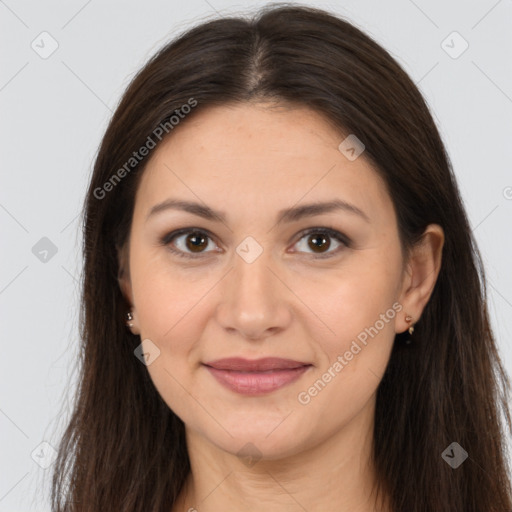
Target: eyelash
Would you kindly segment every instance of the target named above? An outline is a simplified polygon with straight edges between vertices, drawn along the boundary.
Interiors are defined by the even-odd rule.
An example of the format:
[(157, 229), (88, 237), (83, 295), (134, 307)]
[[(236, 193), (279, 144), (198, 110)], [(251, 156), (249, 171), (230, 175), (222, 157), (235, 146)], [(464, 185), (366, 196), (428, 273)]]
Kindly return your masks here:
[[(333, 229), (322, 227), (310, 228), (301, 232), (299, 238), (294, 245), (307, 236), (313, 234), (322, 235), (330, 237), (341, 243), (343, 247), (340, 247), (331, 252), (320, 255), (316, 255), (312, 254), (310, 257), (314, 259), (324, 259), (329, 258), (338, 253), (344, 247), (348, 248), (351, 244), (350, 239), (343, 234)], [(180, 257), (192, 259), (197, 259), (203, 257), (208, 252), (198, 253), (196, 255), (173, 248), (170, 244), (174, 239), (182, 235), (194, 233), (204, 235), (211, 240), (214, 238), (209, 231), (197, 228), (185, 228), (171, 232), (163, 236), (160, 240), (160, 244), (166, 246), (173, 253)]]

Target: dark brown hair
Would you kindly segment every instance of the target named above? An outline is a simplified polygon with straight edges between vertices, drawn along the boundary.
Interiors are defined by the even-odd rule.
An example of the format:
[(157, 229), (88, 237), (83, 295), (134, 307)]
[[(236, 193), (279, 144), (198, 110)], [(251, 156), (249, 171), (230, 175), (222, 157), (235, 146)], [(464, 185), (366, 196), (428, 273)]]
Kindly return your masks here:
[[(118, 285), (118, 251), (128, 239), (138, 182), (148, 158), (126, 166), (135, 151), (147, 143), (148, 137), (191, 99), (198, 103), (188, 117), (209, 106), (240, 102), (267, 101), (311, 107), (343, 133), (354, 133), (366, 146), (364, 155), (385, 181), (395, 207), (403, 249), (409, 250), (430, 223), (440, 224), (445, 234), (442, 265), (435, 288), (415, 331), (413, 344), (403, 344), (398, 334), (387, 369), (378, 389), (374, 433), (374, 460), (382, 487), (389, 496), (394, 512), (503, 512), (512, 510), (510, 471), (507, 465), (505, 436), (512, 428), (508, 399), (510, 384), (499, 357), (489, 321), (483, 268), (444, 145), (423, 97), (406, 73), (382, 47), (347, 21), (315, 8), (282, 5), (265, 8), (254, 17), (233, 17), (204, 22), (163, 47), (132, 80), (112, 118), (99, 149), (84, 207), (83, 242), (84, 264), (80, 326), (81, 342), (79, 382), (71, 419), (61, 442), (52, 481), (52, 511), (65, 511), (170, 511), (190, 470), (182, 421), (169, 409), (156, 390), (145, 367), (133, 355), (141, 340), (126, 329), (125, 318), (128, 305)], [(440, 455), (454, 441), (470, 455), (461, 466), (454, 470)], [(120, 168), (126, 169), (121, 179), (112, 179)]]

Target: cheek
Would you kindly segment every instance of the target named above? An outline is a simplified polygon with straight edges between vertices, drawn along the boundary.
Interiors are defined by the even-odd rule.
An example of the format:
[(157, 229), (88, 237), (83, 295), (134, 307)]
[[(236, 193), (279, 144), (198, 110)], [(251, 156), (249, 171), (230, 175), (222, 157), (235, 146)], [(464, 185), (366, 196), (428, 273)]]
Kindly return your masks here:
[(200, 280), (192, 278), (192, 274), (175, 271), (171, 273), (166, 266), (154, 261), (152, 265), (148, 265), (132, 273), (132, 283), (141, 333), (141, 340), (149, 339), (158, 347), (159, 355), (147, 368), (154, 385), (160, 395), (170, 408), (182, 418), (201, 417), (201, 409), (196, 411), (190, 393), (197, 388), (195, 381), (199, 356), (198, 351), (209, 313), (205, 309), (208, 290), (214, 285), (210, 277)]
[(300, 293), (308, 297), (308, 304), (319, 319), (316, 323), (324, 335), (315, 337), (314, 331), (310, 331), (311, 338), (317, 340), (317, 351), (320, 355), (318, 366), (302, 388), (296, 400), (303, 406), (311, 404), (311, 411), (318, 406), (320, 415), (322, 407), (329, 408), (335, 404), (350, 417), (374, 394), (388, 363), (395, 336), (395, 319), (403, 307), (396, 301), (396, 285), (400, 270), (396, 263), (365, 260), (357, 271), (353, 266), (315, 280), (315, 287), (302, 281), (304, 287)]
[(142, 249), (135, 247), (131, 259), (131, 276), (133, 293), (141, 331), (141, 336), (156, 340), (163, 344), (169, 344), (171, 340), (179, 340), (179, 344), (186, 345), (187, 332), (198, 331), (201, 326), (195, 319), (208, 292), (218, 280), (212, 274), (202, 270), (192, 268), (186, 269), (177, 267), (176, 263), (172, 263), (161, 247), (154, 250)]
[(168, 261), (164, 254), (153, 255), (149, 252), (135, 249), (132, 254), (131, 267), (131, 274), (133, 293), (142, 340), (149, 339), (158, 347), (159, 355), (148, 367), (149, 374), (161, 396), (175, 412), (180, 412), (190, 406), (190, 395), (186, 392), (195, 388), (194, 380), (200, 355), (200, 343), (208, 321), (212, 314), (211, 303), (212, 292), (219, 280), (213, 273), (197, 269), (178, 269)]
[(401, 306), (395, 303), (399, 268), (396, 263), (366, 259), (361, 258), (359, 264), (342, 266), (335, 271), (331, 270), (322, 274), (318, 273), (311, 279), (295, 280), (294, 290), (298, 296), (302, 298), (317, 319), (317, 323), (321, 327), (323, 351), (331, 357), (349, 349), (352, 340), (359, 339), (363, 344), (366, 338), (388, 339), (394, 336), (394, 320)]

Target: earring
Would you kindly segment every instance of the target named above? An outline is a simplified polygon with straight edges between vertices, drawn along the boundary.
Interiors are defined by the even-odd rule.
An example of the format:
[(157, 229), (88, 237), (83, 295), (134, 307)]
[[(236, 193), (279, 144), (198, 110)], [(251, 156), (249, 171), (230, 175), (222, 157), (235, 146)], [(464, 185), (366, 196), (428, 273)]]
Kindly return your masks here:
[(126, 323), (129, 328), (133, 327), (133, 323), (130, 322), (133, 320), (133, 315), (131, 311), (128, 311), (126, 315), (127, 320)]
[[(409, 323), (412, 321), (412, 317), (410, 315), (406, 315), (405, 320), (408, 324)], [(409, 334), (412, 335), (414, 331), (414, 327), (415, 326), (411, 325), (408, 330)]]

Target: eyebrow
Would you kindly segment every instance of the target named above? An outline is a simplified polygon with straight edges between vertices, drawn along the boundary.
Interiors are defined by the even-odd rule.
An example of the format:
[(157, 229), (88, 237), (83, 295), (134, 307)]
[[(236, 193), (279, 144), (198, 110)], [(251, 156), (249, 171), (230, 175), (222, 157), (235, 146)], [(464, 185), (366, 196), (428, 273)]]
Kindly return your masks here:
[[(337, 199), (326, 202), (316, 202), (281, 210), (278, 212), (276, 224), (298, 221), (303, 218), (332, 212), (340, 210), (360, 217), (369, 223), (371, 222), (367, 214), (354, 205), (343, 200)], [(146, 221), (151, 217), (163, 211), (171, 209), (184, 211), (208, 220), (226, 223), (226, 213), (214, 210), (207, 206), (202, 204), (190, 201), (180, 200), (170, 198), (153, 206), (146, 217)]]

